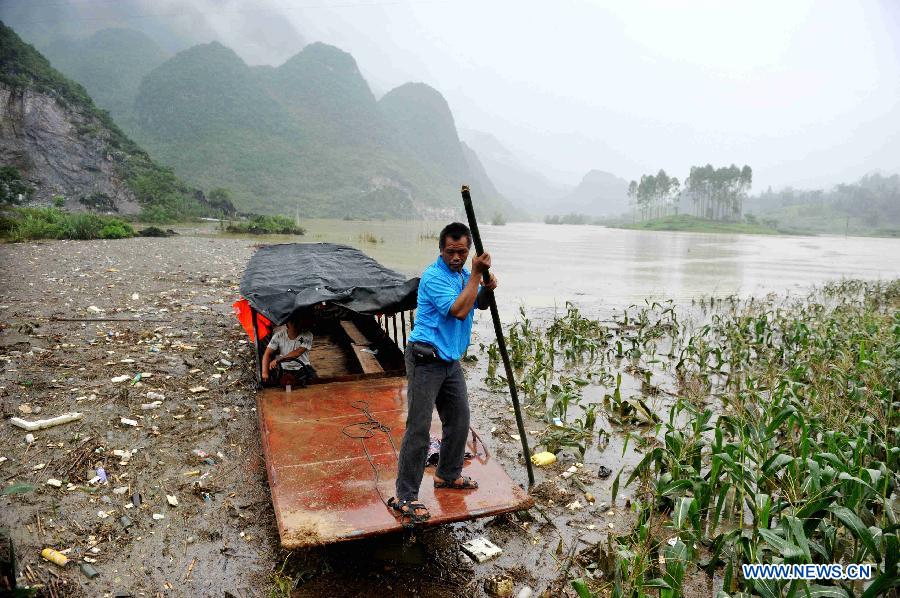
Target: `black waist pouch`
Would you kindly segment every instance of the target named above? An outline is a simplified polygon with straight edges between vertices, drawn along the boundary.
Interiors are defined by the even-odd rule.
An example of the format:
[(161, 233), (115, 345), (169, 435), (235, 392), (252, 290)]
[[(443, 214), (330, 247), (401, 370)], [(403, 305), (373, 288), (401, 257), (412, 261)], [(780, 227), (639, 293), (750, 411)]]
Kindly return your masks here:
[(414, 342), (410, 344), (410, 350), (413, 356), (414, 362), (417, 365), (421, 365), (440, 362), (445, 362), (437, 354), (436, 350), (430, 345), (422, 343)]

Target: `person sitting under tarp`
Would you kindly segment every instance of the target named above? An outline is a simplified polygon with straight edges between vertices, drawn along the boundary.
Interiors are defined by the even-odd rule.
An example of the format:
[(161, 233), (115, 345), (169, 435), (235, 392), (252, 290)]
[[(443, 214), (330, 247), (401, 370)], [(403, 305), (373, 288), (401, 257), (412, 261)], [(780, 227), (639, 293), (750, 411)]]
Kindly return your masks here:
[(311, 330), (311, 319), (305, 315), (295, 315), (286, 323), (286, 327), (274, 333), (264, 353), (262, 363), (262, 374), (263, 384), (269, 386), (303, 386), (311, 379), (315, 377), (315, 372), (310, 363), (309, 354), (312, 347), (313, 337)]

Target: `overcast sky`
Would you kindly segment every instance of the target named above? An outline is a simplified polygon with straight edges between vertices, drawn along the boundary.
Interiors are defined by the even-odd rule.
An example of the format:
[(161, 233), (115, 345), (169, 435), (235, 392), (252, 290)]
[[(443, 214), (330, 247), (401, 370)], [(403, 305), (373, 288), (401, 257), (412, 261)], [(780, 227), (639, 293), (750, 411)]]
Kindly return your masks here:
[(460, 127), (489, 132), (525, 160), (556, 180), (575, 184), (588, 169), (606, 170), (628, 179), (661, 169), (683, 178), (692, 164), (750, 164), (755, 170), (755, 189), (771, 186), (824, 186), (854, 179), (873, 170), (900, 172), (900, 2), (821, 0), (688, 1), (460, 0), (198, 0), (194, 2), (155, 0), (145, 10), (179, 19), (186, 12), (207, 15), (207, 26), (251, 63), (279, 63), (298, 49), (291, 42), (274, 43), (248, 24), (284, 21), (277, 39), (297, 30), (306, 41), (325, 41), (352, 53), (378, 96), (406, 81), (423, 81), (443, 92)]

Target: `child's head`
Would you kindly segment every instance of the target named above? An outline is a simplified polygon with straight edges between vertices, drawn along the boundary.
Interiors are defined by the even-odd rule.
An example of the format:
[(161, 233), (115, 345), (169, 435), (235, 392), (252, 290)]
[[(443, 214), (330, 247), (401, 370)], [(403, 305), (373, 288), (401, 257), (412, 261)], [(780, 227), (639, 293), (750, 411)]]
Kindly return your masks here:
[(287, 329), (289, 333), (293, 335), (302, 331), (311, 329), (312, 325), (312, 319), (310, 314), (301, 311), (299, 312), (295, 312), (287, 322)]

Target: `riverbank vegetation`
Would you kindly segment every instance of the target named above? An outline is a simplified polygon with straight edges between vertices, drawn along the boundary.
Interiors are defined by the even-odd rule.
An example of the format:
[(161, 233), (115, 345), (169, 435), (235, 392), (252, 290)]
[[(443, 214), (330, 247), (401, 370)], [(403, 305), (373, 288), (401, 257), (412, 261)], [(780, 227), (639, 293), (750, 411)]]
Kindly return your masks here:
[(629, 223), (618, 223), (615, 227), (636, 230), (676, 231), (724, 233), (759, 234), (777, 234), (785, 232), (778, 229), (776, 223), (769, 221), (761, 222), (754, 218), (738, 222), (709, 220), (689, 215), (681, 214), (628, 224)]
[[(885, 283), (850, 281), (829, 284), (802, 297), (775, 297), (700, 301), (691, 311), (677, 308), (671, 301), (631, 307), (611, 320), (599, 321), (584, 317), (573, 305), (542, 326), (524, 316), (508, 328), (507, 341), (528, 412), (546, 422), (536, 450), (569, 451), (582, 455), (590, 443), (602, 444), (607, 433), (619, 435), (643, 456), (636, 467), (617, 472), (610, 498), (615, 505), (620, 489), (628, 488), (636, 525), (579, 554), (580, 576), (573, 584), (581, 595), (686, 597), (688, 581), (712, 588), (717, 596), (880, 596), (900, 587), (897, 486), (900, 463), (898, 401), (900, 385), (900, 279)], [(873, 563), (875, 575), (868, 581), (755, 581), (744, 578), (740, 566), (755, 563)], [(502, 387), (496, 345), (487, 346), (487, 385)], [(603, 387), (603, 401), (585, 402), (584, 391), (590, 384)], [(623, 375), (639, 380), (639, 391), (626, 391)]]
[(229, 222), (225, 228), (226, 232), (235, 233), (260, 235), (265, 234), (303, 235), (306, 229), (296, 224), (292, 219), (278, 215), (274, 216), (254, 215), (245, 220)]
[(79, 240), (102, 239), (120, 239), (135, 236), (135, 231), (130, 224), (121, 219), (87, 212), (69, 213), (56, 208), (14, 208), (0, 214), (0, 236), (14, 242), (44, 239), (68, 239)]
[(800, 190), (788, 188), (776, 192), (770, 189), (751, 198), (747, 205), (749, 212), (758, 217), (777, 221), (783, 227), (815, 233), (900, 237), (900, 175), (885, 176), (874, 173), (863, 177), (858, 182), (838, 185), (829, 190)]

